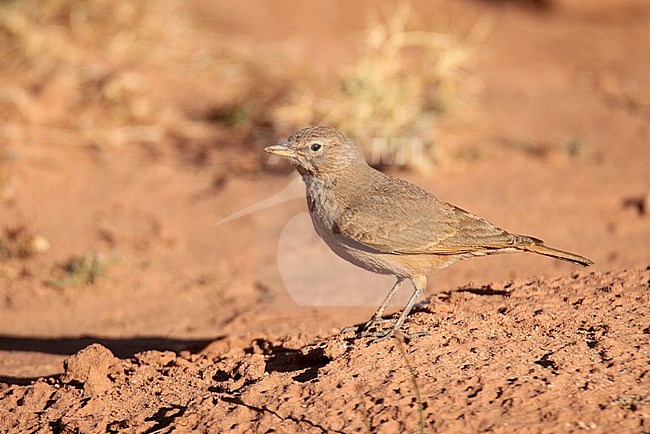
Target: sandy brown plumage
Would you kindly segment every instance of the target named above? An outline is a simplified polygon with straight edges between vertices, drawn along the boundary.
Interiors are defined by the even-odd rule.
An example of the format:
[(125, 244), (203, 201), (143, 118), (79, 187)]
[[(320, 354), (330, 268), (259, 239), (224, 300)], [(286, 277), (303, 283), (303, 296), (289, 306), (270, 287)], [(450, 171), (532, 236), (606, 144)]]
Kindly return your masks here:
[[(364, 334), (377, 335), (379, 339), (390, 335), (403, 324), (409, 312), (426, 285), (426, 276), (435, 269), (443, 268), (460, 259), (507, 252), (528, 251), (571, 262), (581, 266), (592, 265), (592, 261), (584, 257), (546, 246), (540, 239), (510, 233), (466, 211), (442, 201), (414, 184), (379, 172), (366, 163), (359, 149), (341, 133), (331, 127), (311, 127), (296, 132), (285, 143), (266, 147), (266, 151), (290, 159), (301, 175), (306, 185), (308, 207), (316, 231), (336, 254), (359, 267), (378, 273), (396, 275), (397, 282), (375, 314), (360, 330)], [(394, 326), (387, 331), (374, 331), (392, 297), (405, 279), (409, 279), (414, 283), (415, 290)]]

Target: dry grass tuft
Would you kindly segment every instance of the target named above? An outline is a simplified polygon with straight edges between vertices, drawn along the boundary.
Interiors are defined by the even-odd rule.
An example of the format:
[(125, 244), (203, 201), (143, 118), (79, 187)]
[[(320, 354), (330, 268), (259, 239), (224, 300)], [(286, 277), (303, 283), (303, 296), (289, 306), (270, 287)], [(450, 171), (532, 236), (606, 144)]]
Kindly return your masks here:
[(467, 69), (470, 64), (476, 40), (484, 28), (478, 24), (468, 37), (461, 39), (450, 34), (421, 30), (410, 30), (409, 25), (412, 14), (411, 7), (402, 4), (391, 17), (373, 22), (367, 30), (365, 40), (359, 57), (352, 67), (344, 71), (327, 91), (327, 95), (317, 95), (306, 87), (293, 90), (289, 103), (276, 109), (274, 115), (275, 122), (287, 129), (295, 129), (306, 125), (325, 124), (334, 126), (357, 140), (370, 158), (378, 139), (387, 142), (389, 147), (392, 139), (417, 138), (423, 142), (426, 154), (431, 156), (430, 151), (434, 138), (434, 129), (439, 116), (461, 105), (473, 92)]
[(99, 277), (105, 274), (108, 268), (116, 261), (116, 257), (107, 257), (94, 251), (88, 251), (83, 256), (73, 257), (62, 266), (64, 273), (62, 277), (49, 281), (48, 284), (57, 288), (64, 288), (74, 286), (82, 286), (96, 283)]

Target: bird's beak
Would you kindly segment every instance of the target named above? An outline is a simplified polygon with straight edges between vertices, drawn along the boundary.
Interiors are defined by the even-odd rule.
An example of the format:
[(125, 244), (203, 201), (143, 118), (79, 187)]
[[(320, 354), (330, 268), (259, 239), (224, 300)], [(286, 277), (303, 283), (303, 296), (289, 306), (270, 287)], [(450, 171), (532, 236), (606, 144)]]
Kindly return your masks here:
[(267, 146), (264, 150), (265, 152), (283, 157), (292, 158), (296, 158), (296, 153), (292, 150), (285, 145), (287, 144), (277, 144), (275, 145)]

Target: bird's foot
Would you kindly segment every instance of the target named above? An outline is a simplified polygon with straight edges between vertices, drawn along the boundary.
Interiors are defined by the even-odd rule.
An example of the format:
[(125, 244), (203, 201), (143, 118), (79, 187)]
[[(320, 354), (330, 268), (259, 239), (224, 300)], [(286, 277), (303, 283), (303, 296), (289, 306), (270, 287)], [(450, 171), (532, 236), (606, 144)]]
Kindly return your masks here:
[(355, 325), (346, 327), (342, 329), (340, 333), (343, 334), (353, 331), (358, 335), (363, 336), (367, 336), (375, 330), (376, 331), (377, 327), (382, 324), (391, 320), (380, 317), (374, 317), (365, 323), (361, 325)]
[(408, 340), (420, 337), (426, 336), (429, 334), (426, 332), (406, 333), (402, 331), (397, 327), (390, 327), (390, 328), (383, 330), (370, 331), (362, 335), (365, 337), (373, 337), (374, 339), (370, 340), (367, 345), (369, 346), (375, 343), (380, 342), (388, 338), (395, 337), (402, 339), (408, 339)]
[(411, 339), (428, 335), (427, 332), (406, 333), (401, 330), (401, 327), (394, 326), (384, 329), (377, 328), (380, 325), (390, 321), (390, 318), (374, 317), (362, 325), (349, 326), (342, 329), (340, 333), (343, 334), (350, 332), (354, 332), (359, 337), (372, 337), (373, 339), (368, 342), (368, 345), (382, 341), (388, 338), (397, 336), (398, 335), (406, 339)]

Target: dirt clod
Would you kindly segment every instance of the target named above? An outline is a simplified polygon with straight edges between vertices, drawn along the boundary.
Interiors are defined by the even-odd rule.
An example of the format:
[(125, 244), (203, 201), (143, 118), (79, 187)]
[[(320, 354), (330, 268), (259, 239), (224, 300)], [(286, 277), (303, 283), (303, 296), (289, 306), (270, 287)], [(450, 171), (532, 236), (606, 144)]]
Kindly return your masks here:
[(110, 350), (99, 344), (92, 344), (64, 361), (64, 366), (65, 372), (62, 381), (69, 384), (78, 384), (83, 385), (84, 396), (92, 396), (102, 394), (111, 388), (113, 384), (109, 377), (112, 367), (118, 363), (119, 361)]

